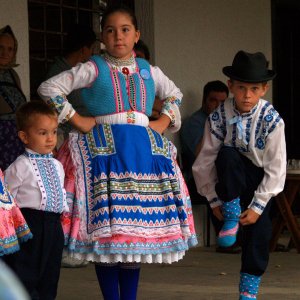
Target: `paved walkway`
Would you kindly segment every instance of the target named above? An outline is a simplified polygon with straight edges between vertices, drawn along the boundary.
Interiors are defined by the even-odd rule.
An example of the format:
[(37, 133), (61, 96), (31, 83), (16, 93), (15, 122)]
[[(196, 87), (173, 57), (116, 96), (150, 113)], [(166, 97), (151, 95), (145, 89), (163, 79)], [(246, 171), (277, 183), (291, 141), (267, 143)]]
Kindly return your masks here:
[[(213, 247), (209, 248), (199, 248), (189, 250), (184, 259), (178, 263), (170, 265), (142, 265), (138, 296), (138, 300), (181, 300), (185, 299), (192, 300), (238, 300), (238, 287), (239, 277), (240, 255), (236, 254), (226, 254), (216, 253)], [(277, 252), (271, 253), (270, 263), (261, 285), (259, 300), (300, 300), (300, 255), (293, 249), (289, 252)], [(86, 300), (103, 299), (100, 292), (92, 264), (84, 268), (74, 269), (62, 268), (61, 278), (57, 300)]]

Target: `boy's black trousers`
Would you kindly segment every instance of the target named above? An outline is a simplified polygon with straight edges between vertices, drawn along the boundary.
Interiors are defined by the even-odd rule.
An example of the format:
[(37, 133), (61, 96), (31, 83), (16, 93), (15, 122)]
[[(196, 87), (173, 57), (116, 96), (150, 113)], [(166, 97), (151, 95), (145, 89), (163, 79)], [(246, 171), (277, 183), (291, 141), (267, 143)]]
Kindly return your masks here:
[(33, 238), (21, 244), (21, 250), (11, 255), (7, 255), (4, 259), (5, 261), (16, 274), (23, 284), (30, 295), (31, 299), (47, 300), (51, 300), (55, 299), (57, 293), (57, 289), (60, 272), (62, 254), (64, 242), (64, 236), (60, 220), (60, 214), (25, 208), (22, 208), (21, 211), (33, 235)]
[[(242, 211), (246, 210), (253, 199), (254, 193), (264, 176), (264, 172), (263, 168), (255, 166), (250, 160), (240, 153), (233, 147), (223, 146), (220, 150), (215, 164), (217, 169), (218, 181), (215, 188), (218, 196), (222, 201), (227, 202), (239, 197), (241, 205)], [(270, 216), (271, 199), (255, 224), (242, 226), (242, 262), (241, 271), (252, 275), (261, 276), (265, 271), (267, 267), (269, 258), (269, 244), (272, 233), (272, 224)]]

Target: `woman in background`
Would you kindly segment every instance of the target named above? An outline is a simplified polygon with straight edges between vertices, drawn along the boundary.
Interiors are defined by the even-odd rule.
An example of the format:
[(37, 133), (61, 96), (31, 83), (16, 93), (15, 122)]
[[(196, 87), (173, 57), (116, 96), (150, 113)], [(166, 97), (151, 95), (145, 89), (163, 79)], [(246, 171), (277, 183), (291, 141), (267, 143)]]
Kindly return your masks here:
[(4, 170), (25, 150), (17, 135), (15, 116), (15, 112), (20, 105), (26, 102), (26, 99), (21, 89), (20, 81), (19, 77), (13, 68), (17, 67), (16, 61), (17, 45), (17, 41), (10, 26), (8, 25), (1, 29), (0, 30), (0, 133), (1, 131), (0, 140), (0, 168)]

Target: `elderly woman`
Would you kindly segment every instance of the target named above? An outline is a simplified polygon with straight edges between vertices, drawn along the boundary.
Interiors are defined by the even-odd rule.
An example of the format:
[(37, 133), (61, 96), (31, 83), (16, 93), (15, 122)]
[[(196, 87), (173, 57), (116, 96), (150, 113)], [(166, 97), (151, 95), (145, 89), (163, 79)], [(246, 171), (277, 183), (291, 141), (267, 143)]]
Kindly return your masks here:
[(18, 66), (16, 63), (17, 41), (9, 25), (8, 25), (1, 29), (0, 30), (0, 134), (0, 169), (5, 170), (24, 150), (23, 146), (18, 137), (15, 120), (15, 113), (18, 107), (26, 101), (26, 99), (20, 87), (20, 80), (17, 74), (13, 69), (14, 67)]

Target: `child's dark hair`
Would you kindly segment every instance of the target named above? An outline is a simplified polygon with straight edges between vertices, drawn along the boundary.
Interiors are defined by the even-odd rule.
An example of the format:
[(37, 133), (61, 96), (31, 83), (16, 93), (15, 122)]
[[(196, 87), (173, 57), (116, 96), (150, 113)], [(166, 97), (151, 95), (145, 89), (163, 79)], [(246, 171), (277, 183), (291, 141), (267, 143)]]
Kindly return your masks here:
[(134, 49), (135, 51), (139, 51), (143, 53), (144, 53), (145, 59), (149, 61), (150, 59), (150, 53), (149, 49), (145, 43), (141, 40), (140, 40), (134, 45)]
[(103, 32), (103, 30), (106, 24), (106, 22), (109, 16), (117, 12), (123, 13), (129, 15), (134, 26), (136, 30), (138, 30), (138, 26), (137, 19), (132, 9), (131, 9), (123, 4), (118, 4), (120, 5), (114, 5), (108, 6), (106, 10), (104, 12), (101, 21), (101, 28)]
[(85, 46), (89, 48), (91, 47), (96, 40), (96, 35), (92, 28), (91, 27), (84, 24), (80, 24), (76, 23), (71, 25), (64, 42), (64, 54), (66, 55), (71, 53), (77, 51)]
[(48, 105), (45, 102), (41, 101), (31, 101), (24, 104), (18, 109), (16, 113), (16, 117), (17, 127), (18, 131), (22, 131), (28, 129), (30, 126), (32, 122), (32, 117), (37, 114), (48, 116), (57, 117), (57, 113)]

